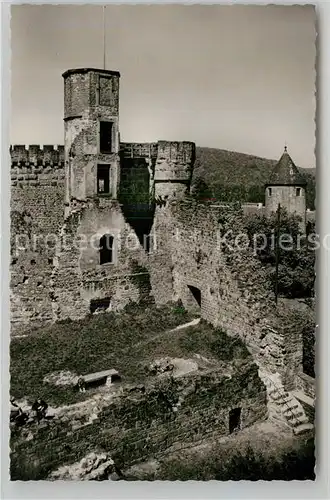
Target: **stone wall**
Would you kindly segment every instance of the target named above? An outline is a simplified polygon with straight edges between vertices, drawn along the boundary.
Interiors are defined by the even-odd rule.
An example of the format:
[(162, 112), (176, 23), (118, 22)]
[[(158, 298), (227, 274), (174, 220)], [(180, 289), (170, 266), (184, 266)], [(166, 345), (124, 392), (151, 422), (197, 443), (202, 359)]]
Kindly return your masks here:
[(19, 473), (18, 469), (24, 469), (24, 464), (34, 464), (40, 469), (54, 469), (60, 465), (77, 461), (89, 452), (100, 448), (107, 451), (119, 466), (128, 466), (135, 462), (160, 455), (170, 448), (180, 448), (209, 437), (229, 434), (229, 410), (241, 407), (241, 428), (245, 428), (256, 422), (267, 418), (266, 393), (265, 387), (258, 377), (257, 367), (249, 359), (236, 361), (234, 373), (230, 376), (226, 376), (223, 371), (200, 374), (188, 375), (178, 379), (163, 379), (162, 382), (134, 390), (130, 387), (112, 398), (112, 402), (101, 408), (98, 414), (91, 419), (85, 418), (79, 423), (68, 420), (64, 422), (55, 421), (31, 430), (33, 436), (32, 440), (27, 441), (23, 435), (13, 436), (11, 445), (12, 477)]
[[(118, 202), (108, 199), (101, 199), (96, 202), (91, 201), (81, 206), (67, 218), (61, 232), (61, 244), (58, 250), (52, 281), (52, 286), (54, 298), (54, 319), (79, 319), (90, 313), (91, 300), (110, 298), (110, 308), (116, 310), (122, 309), (130, 302), (139, 302), (143, 296), (145, 300), (151, 291), (147, 288), (149, 276), (147, 268), (141, 268), (146, 262), (147, 256), (134, 231), (125, 220)], [(113, 262), (100, 265), (100, 255), (99, 251), (100, 239), (105, 234), (112, 235), (114, 239), (113, 246)], [(138, 277), (144, 276), (144, 280)]]
[(150, 143), (136, 143), (120, 142), (120, 153), (123, 158), (156, 158), (158, 151), (158, 142)]
[(49, 283), (53, 265), (57, 235), (63, 222), (64, 212), (64, 148), (51, 146), (40, 147), (31, 145), (28, 149), (23, 146), (13, 146), (10, 150), (12, 164), (11, 171), (11, 311), (12, 334), (20, 333), (21, 328), (42, 324), (52, 320), (52, 312), (48, 294)]
[[(269, 216), (272, 212), (276, 212), (278, 208), (278, 204), (281, 204), (281, 208), (285, 209), (290, 213), (295, 213), (302, 219), (301, 227), (305, 229), (306, 223), (306, 193), (305, 188), (297, 186), (273, 186), (266, 188), (265, 203), (265, 214)], [(297, 189), (301, 190), (299, 196), (297, 196)]]
[[(153, 230), (156, 235), (157, 248), (149, 257), (152, 291), (156, 302), (164, 303), (168, 300), (181, 300), (185, 307), (199, 309), (202, 318), (215, 326), (222, 327), (230, 336), (238, 336), (247, 346), (261, 368), (267, 372), (279, 372), (288, 388), (296, 387), (296, 372), (302, 369), (302, 323), (292, 311), (282, 311), (280, 305), (276, 306), (272, 286), (267, 273), (244, 240), (244, 221), (243, 212), (237, 207), (220, 207), (187, 201), (169, 203), (166, 207), (157, 208)], [(195, 289), (200, 291), (200, 308), (191, 291)]]
[(76, 117), (80, 116), (88, 109), (99, 111), (98, 107), (101, 106), (103, 111), (106, 109), (110, 114), (116, 116), (119, 112), (119, 80), (120, 76), (119, 72), (99, 69), (84, 68), (82, 69), (68, 70), (63, 74), (64, 82), (64, 118)]
[(297, 373), (297, 388), (312, 399), (315, 399), (316, 393), (316, 383), (315, 378), (313, 378), (309, 376), (304, 373)]
[[(65, 124), (64, 129), (65, 145), (66, 189), (65, 196), (66, 204), (70, 205), (72, 200), (84, 201), (97, 194), (97, 177), (96, 172), (98, 163), (109, 165), (110, 173), (110, 191), (108, 195), (116, 199), (120, 180), (119, 161), (119, 72), (85, 69), (80, 70), (70, 70), (63, 74), (64, 80), (64, 116)], [(100, 146), (100, 130), (101, 122), (112, 122), (111, 151), (103, 152)]]
[(189, 192), (190, 185), (192, 177), (195, 158), (195, 144), (191, 142), (180, 142), (158, 141), (158, 151), (155, 169), (154, 181), (155, 183), (155, 198), (172, 197), (178, 198)]

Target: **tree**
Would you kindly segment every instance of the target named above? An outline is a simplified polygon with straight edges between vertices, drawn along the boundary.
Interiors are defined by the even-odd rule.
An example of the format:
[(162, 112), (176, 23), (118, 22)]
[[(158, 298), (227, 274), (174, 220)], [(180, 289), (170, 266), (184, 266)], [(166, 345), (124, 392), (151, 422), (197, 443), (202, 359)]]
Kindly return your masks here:
[(199, 177), (197, 178), (196, 178), (192, 185), (191, 191), (191, 195), (196, 199), (201, 201), (211, 199), (213, 196), (212, 190), (209, 187), (205, 180), (200, 177)]
[[(287, 213), (284, 209), (281, 209), (279, 235), (279, 258), (278, 281), (278, 290), (281, 295), (290, 298), (298, 298), (311, 297), (314, 293), (315, 271), (315, 251), (308, 242), (310, 240), (306, 237), (316, 230), (312, 227), (309, 228), (309, 232), (305, 237), (301, 232), (298, 217)], [(260, 216), (246, 217), (246, 227), (250, 242), (250, 245), (263, 265), (267, 267), (270, 276), (275, 288), (276, 241), (277, 219), (277, 214), (273, 213), (270, 217)]]
[(247, 201), (251, 203), (264, 203), (265, 197), (265, 189), (263, 185), (262, 186), (258, 185), (253, 185), (249, 187), (247, 197)]

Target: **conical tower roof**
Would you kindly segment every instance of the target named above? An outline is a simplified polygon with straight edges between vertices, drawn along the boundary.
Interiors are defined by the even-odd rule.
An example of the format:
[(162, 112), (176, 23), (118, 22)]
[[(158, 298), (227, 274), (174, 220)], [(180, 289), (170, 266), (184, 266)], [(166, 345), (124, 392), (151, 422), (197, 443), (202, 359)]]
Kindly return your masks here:
[(303, 176), (299, 171), (287, 151), (287, 147), (285, 146), (283, 154), (271, 173), (269, 180), (268, 185), (279, 185), (284, 186), (288, 185), (299, 186), (306, 186), (306, 181)]

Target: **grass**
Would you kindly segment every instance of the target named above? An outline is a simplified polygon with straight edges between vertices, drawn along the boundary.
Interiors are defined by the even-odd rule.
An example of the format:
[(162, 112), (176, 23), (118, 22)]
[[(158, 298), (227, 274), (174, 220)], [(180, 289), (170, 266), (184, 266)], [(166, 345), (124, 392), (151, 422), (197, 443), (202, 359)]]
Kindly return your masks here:
[(168, 331), (192, 319), (189, 313), (174, 305), (161, 308), (151, 307), (147, 309), (132, 305), (120, 314), (110, 313), (91, 316), (81, 321), (57, 323), (38, 330), (28, 337), (12, 340), (10, 348), (11, 352), (11, 395), (18, 399), (24, 397), (31, 401), (39, 396), (54, 405), (69, 404), (89, 397), (87, 393), (80, 393), (72, 388), (57, 387), (42, 382), (45, 375), (56, 371), (67, 370), (81, 375), (112, 368), (117, 369), (126, 383), (141, 383), (146, 379), (145, 366), (155, 359), (162, 357), (191, 357), (196, 353), (226, 362), (236, 357), (243, 358), (249, 355), (247, 350), (240, 340), (228, 338), (226, 334), (202, 321), (198, 325), (174, 332)]
[(76, 322), (70, 321), (53, 324), (35, 331), (27, 337), (18, 339), (13, 339), (10, 346), (10, 354), (11, 394), (17, 398), (27, 397), (34, 400), (38, 395), (55, 404), (71, 403), (80, 399), (82, 395), (73, 390), (58, 388), (43, 383), (44, 376), (55, 371), (68, 370), (78, 374), (85, 374), (112, 368), (118, 369), (125, 375), (130, 373), (133, 378), (137, 372), (130, 366), (135, 357), (135, 346), (138, 342), (145, 341), (157, 334), (190, 320), (190, 316), (186, 311), (185, 315), (172, 313), (173, 307), (154, 308), (143, 308), (132, 305), (119, 314), (109, 313), (91, 316)]

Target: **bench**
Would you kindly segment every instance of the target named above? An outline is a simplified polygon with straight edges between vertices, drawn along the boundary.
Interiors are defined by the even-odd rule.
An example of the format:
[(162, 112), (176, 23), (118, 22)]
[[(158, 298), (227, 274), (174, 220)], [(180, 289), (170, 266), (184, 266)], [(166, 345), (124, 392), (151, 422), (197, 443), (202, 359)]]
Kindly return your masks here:
[[(114, 369), (109, 369), (111, 370), (106, 370), (94, 373), (81, 376), (79, 378), (83, 383), (84, 387), (89, 386), (94, 386), (105, 385), (110, 386), (113, 382), (120, 381), (120, 377), (118, 371)], [(79, 382), (78, 385), (79, 387)]]

